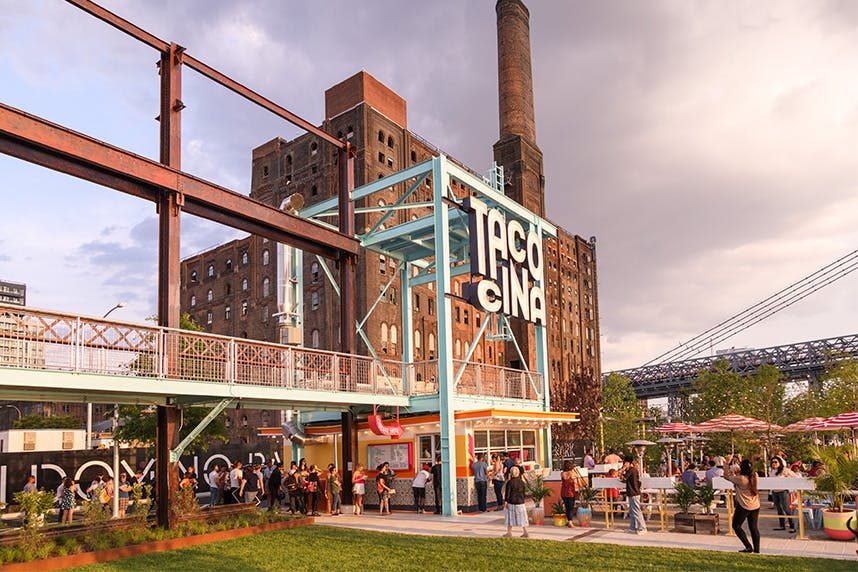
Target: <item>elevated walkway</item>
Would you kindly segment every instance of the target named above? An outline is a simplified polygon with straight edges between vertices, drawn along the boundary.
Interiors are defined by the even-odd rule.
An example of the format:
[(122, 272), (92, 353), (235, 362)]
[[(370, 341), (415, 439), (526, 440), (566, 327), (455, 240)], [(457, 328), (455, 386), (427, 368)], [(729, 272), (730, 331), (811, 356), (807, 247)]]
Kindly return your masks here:
[[(408, 363), (269, 343), (184, 330), (120, 322), (18, 306), (0, 305), (0, 395), (8, 400), (189, 405), (215, 404), (227, 400), (247, 408), (289, 408), (320, 411), (343, 411), (356, 406), (399, 406), (421, 411), (438, 411), (437, 361)], [(523, 372), (490, 365), (460, 362), (464, 381), (457, 389), (457, 398), (472, 408), (534, 404), (542, 399)]]

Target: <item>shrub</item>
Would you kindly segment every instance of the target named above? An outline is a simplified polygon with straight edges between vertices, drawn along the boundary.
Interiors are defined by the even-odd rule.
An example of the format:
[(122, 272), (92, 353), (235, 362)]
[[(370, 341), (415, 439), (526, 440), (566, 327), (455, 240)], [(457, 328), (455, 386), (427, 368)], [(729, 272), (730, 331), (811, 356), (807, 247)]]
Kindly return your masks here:
[(683, 483), (676, 484), (676, 488), (675, 500), (680, 509), (680, 512), (685, 514), (689, 513), (690, 508), (696, 501), (696, 493), (694, 489)]

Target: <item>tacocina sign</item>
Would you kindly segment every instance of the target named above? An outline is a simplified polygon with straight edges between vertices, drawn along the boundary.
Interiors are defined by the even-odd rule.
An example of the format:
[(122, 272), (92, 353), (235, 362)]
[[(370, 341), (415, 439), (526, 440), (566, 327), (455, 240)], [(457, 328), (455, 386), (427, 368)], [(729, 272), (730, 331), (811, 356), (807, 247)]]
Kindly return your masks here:
[(503, 212), (498, 209), (489, 209), (486, 203), (473, 197), (467, 197), (464, 204), (469, 213), (469, 227), (472, 276), (480, 278), (465, 285), (464, 294), (471, 304), (486, 312), (500, 312), (510, 316), (545, 325), (546, 315), (544, 292), (541, 286), (544, 273), (544, 262), (541, 232), (532, 228), (526, 230), (520, 221), (513, 219), (507, 221)]

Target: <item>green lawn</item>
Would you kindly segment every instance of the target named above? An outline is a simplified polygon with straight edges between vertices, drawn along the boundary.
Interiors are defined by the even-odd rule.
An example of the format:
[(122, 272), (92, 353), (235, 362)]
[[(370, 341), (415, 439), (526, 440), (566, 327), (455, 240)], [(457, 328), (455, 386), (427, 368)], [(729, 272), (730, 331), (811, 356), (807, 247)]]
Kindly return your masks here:
[(855, 561), (845, 561), (674, 549), (640, 548), (603, 544), (590, 544), (530, 539), (484, 539), (420, 536), (373, 532), (322, 526), (311, 526), (261, 534), (173, 551), (126, 559), (77, 569), (81, 571), (196, 571), (329, 571), (370, 570), (431, 572), (437, 570), (565, 570), (574, 568), (602, 572), (612, 570), (635, 571), (639, 570), (690, 571), (777, 571), (792, 570), (833, 572), (858, 570)]

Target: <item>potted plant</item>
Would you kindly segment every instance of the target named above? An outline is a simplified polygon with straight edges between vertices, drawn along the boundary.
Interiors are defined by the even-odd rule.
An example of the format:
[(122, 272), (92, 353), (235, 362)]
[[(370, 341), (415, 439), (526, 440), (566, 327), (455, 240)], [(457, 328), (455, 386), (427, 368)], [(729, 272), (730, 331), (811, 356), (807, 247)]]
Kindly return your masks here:
[(676, 491), (675, 496), (675, 500), (680, 510), (674, 516), (675, 528), (677, 532), (695, 533), (695, 528), (694, 523), (695, 519), (695, 515), (690, 512), (690, 508), (696, 501), (697, 496), (694, 489), (683, 483), (680, 483), (675, 486)]
[(565, 513), (565, 507), (562, 501), (555, 501), (552, 506), (552, 510), (553, 522), (554, 526), (562, 527), (567, 525), (567, 519)]
[(592, 519), (592, 505), (597, 499), (600, 491), (589, 486), (583, 486), (578, 493), (578, 500), (580, 504), (576, 514), (580, 527), (589, 527)]
[(858, 459), (853, 448), (849, 444), (838, 447), (828, 447), (816, 449), (816, 455), (823, 463), (823, 472), (816, 479), (816, 491), (824, 493), (832, 505), (831, 509), (824, 510), (823, 515), (824, 530), (829, 537), (836, 540), (854, 540), (854, 536), (847, 526), (849, 519), (855, 517), (853, 522), (858, 521), (858, 513), (854, 510), (844, 510), (844, 501), (852, 495), (851, 490), (858, 487)]
[(716, 493), (711, 482), (695, 489), (695, 500), (701, 507), (704, 514), (694, 515), (694, 525), (695, 533), (700, 534), (710, 534), (717, 535), (719, 532), (719, 516), (715, 511), (715, 499)]
[(544, 521), (544, 511), (543, 500), (552, 495), (552, 490), (544, 484), (544, 480), (542, 476), (537, 476), (532, 481), (528, 481), (526, 485), (526, 494), (531, 497), (534, 503), (534, 507), (532, 510), (532, 517), (534, 525), (542, 525)]

